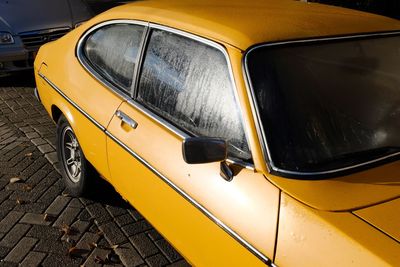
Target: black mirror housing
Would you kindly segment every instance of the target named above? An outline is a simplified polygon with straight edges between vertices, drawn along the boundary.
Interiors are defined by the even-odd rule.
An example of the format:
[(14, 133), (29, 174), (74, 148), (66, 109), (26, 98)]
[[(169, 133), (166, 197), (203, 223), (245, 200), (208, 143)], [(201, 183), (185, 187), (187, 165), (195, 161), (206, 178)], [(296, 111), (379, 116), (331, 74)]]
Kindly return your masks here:
[(220, 162), (226, 160), (227, 156), (227, 144), (225, 140), (220, 138), (198, 137), (189, 137), (184, 140), (182, 144), (182, 149), (183, 157), (186, 163), (191, 164), (198, 164), (216, 162)]

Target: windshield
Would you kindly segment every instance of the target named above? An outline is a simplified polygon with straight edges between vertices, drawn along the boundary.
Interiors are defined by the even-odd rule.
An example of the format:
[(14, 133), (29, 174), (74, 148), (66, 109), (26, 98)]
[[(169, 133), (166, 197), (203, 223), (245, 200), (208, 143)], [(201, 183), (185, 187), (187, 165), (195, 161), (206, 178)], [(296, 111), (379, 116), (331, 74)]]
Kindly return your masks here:
[(271, 46), (266, 45), (250, 50), (246, 57), (246, 67), (248, 76), (253, 89), (268, 148), (270, 163), (275, 170), (299, 173), (331, 172), (344, 169), (385, 158), (397, 153), (400, 146), (400, 36), (392, 36), (346, 40), (310, 42)]

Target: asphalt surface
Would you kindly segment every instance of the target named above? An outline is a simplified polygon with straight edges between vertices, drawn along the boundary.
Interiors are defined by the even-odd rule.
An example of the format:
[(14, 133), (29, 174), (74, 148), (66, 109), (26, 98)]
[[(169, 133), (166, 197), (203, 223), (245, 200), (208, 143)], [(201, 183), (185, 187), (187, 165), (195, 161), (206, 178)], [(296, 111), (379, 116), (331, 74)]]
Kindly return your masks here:
[(59, 171), (59, 165), (55, 149), (55, 125), (33, 95), (34, 81), (31, 71), (0, 78), (0, 266), (169, 266), (190, 266), (179, 253), (142, 217), (140, 213), (128, 204), (105, 182), (99, 181), (99, 185), (88, 198), (72, 198), (65, 192)]

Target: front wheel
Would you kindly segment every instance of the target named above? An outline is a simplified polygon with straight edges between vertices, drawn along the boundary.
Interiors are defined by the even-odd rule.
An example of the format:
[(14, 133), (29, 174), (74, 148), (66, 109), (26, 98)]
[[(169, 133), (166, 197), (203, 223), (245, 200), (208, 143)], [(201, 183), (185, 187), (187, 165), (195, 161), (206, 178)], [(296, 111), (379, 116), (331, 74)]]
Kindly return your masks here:
[(87, 192), (90, 180), (93, 176), (93, 172), (90, 164), (86, 159), (82, 151), (78, 141), (72, 128), (64, 116), (61, 116), (57, 125), (57, 142), (56, 140), (58, 158), (61, 164), (61, 167), (64, 183), (69, 193), (73, 196), (81, 196)]

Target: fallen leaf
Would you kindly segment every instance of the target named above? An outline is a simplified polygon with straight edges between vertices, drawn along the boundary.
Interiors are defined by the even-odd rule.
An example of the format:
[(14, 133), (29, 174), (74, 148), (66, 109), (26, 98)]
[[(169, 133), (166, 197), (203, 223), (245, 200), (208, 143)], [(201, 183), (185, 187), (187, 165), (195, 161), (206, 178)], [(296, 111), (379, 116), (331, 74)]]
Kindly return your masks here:
[(45, 213), (43, 217), (43, 220), (47, 222), (50, 222), (55, 220), (55, 216)]
[(23, 200), (19, 198), (17, 198), (16, 201), (17, 204), (20, 205), (27, 203)]
[(24, 155), (27, 157), (32, 157), (33, 153), (28, 153)]
[(99, 256), (95, 256), (94, 261), (95, 263), (100, 264), (105, 264), (105, 260), (104, 260), (100, 257)]
[(102, 236), (105, 234), (100, 230), (99, 229), (96, 233), (97, 235)]
[(27, 184), (26, 183), (23, 187), (23, 191), (31, 191), (32, 190), (32, 186)]
[(62, 193), (62, 196), (67, 197), (70, 195), (66, 193)]
[(88, 251), (83, 249), (80, 249), (74, 246), (72, 247), (70, 247), (68, 251), (67, 255), (72, 258), (82, 257), (84, 253), (85, 254), (89, 252)]
[(119, 245), (114, 245), (109, 248), (114, 249), (115, 249), (119, 247)]
[(97, 243), (93, 242), (92, 243), (88, 243), (88, 245), (89, 249), (93, 249), (97, 247), (98, 247)]
[(12, 177), (14, 178), (11, 178), (9, 182), (11, 183), (9, 184), (13, 184), (21, 181), (21, 178), (17, 177)]
[(63, 234), (68, 235), (70, 234), (71, 230), (70, 226), (69, 226), (65, 224), (61, 226), (60, 230)]

